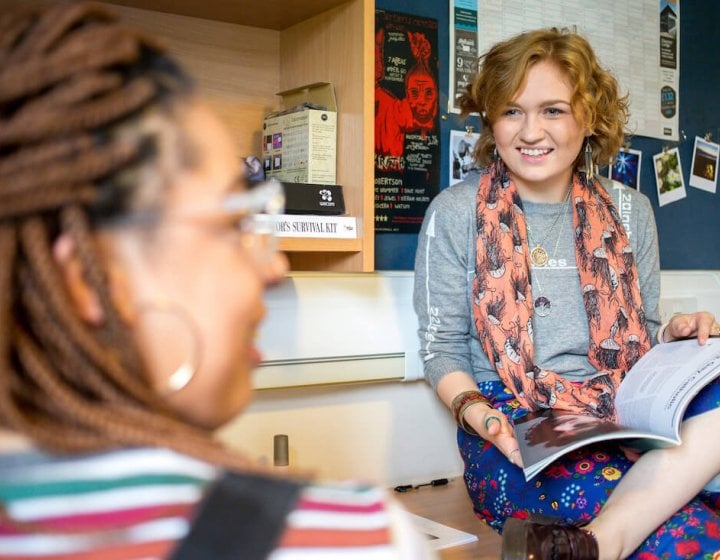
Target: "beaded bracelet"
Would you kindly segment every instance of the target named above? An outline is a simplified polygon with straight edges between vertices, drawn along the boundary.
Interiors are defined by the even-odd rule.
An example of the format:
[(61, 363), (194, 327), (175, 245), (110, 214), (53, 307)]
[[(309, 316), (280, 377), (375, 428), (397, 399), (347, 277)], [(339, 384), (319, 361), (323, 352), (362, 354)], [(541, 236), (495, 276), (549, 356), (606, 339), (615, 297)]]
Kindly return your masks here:
[(468, 390), (461, 393), (454, 398), (451, 405), (452, 412), (457, 425), (467, 433), (477, 436), (477, 432), (464, 421), (464, 414), (468, 408), (476, 404), (484, 404), (492, 408), (490, 401), (480, 392), (476, 390)]

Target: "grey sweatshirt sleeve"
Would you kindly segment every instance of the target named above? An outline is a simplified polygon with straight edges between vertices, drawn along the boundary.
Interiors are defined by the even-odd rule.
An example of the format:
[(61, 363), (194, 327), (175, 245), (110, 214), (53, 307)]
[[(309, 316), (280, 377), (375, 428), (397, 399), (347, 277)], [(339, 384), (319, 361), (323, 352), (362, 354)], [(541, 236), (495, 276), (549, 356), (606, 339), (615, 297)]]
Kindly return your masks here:
[(474, 270), (474, 262), (468, 251), (470, 240), (474, 238), (474, 201), (478, 180), (476, 176), (473, 181), (452, 186), (442, 191), (429, 205), (419, 237), (415, 266), (414, 305), (419, 324), (420, 350), (426, 381), (435, 388), (440, 378), (453, 371), (462, 371), (472, 375), (471, 352), (472, 312), (470, 308), (470, 291)]
[(651, 205), (647, 197), (626, 187), (620, 197), (631, 196), (635, 199), (633, 205), (636, 209), (637, 239), (634, 248), (639, 283), (647, 322), (647, 326), (652, 342), (656, 343), (656, 337), (660, 324), (660, 312), (659, 308), (660, 292), (660, 276), (659, 247), (655, 220)]

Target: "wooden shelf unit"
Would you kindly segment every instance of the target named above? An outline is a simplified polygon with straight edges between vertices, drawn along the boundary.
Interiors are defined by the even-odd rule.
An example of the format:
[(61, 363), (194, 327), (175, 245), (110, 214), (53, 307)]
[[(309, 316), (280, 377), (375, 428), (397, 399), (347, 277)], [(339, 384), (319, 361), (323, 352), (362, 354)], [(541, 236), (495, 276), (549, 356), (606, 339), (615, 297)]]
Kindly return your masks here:
[(279, 106), (278, 92), (306, 84), (325, 81), (333, 83), (338, 103), (337, 181), (343, 188), (347, 214), (358, 218), (359, 239), (281, 239), (280, 248), (288, 253), (293, 270), (322, 270), (344, 272), (372, 271), (374, 267), (374, 183), (373, 179), (374, 121), (373, 69), (374, 65), (374, 3), (370, 0), (266, 0), (260, 3), (246, 0), (113, 0), (111, 4), (129, 21), (165, 38), (171, 51), (183, 62), (197, 79), (200, 89), (232, 130), (239, 156), (260, 155), (262, 121), (265, 115)]

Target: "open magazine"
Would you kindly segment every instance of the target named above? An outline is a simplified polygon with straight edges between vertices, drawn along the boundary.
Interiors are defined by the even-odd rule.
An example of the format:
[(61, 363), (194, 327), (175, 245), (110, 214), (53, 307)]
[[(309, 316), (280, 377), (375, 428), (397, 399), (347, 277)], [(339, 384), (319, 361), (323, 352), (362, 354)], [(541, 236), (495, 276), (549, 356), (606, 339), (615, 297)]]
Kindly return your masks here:
[(693, 339), (656, 345), (639, 360), (627, 374), (616, 394), (617, 424), (592, 417), (551, 409), (529, 414), (515, 423), (515, 431), (524, 465), (524, 476), (528, 481), (555, 459), (575, 449), (596, 442), (621, 439), (632, 440), (624, 442), (628, 446), (640, 449), (671, 446), (680, 444), (679, 429), (684, 413), (692, 398), (708, 383), (720, 375), (720, 339), (712, 338), (702, 347)]

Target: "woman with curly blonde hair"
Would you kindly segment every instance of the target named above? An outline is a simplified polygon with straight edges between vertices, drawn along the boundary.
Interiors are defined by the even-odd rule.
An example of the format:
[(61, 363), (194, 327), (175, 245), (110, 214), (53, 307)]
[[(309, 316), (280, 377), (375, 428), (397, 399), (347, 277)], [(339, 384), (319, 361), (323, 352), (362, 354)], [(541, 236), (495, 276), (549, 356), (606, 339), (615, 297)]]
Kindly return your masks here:
[(629, 109), (614, 77), (600, 65), (589, 43), (582, 36), (552, 28), (523, 33), (493, 46), (481, 59), (480, 69), (460, 101), (464, 113), (479, 112), (483, 126), (475, 157), (485, 168), (436, 196), (426, 214), (416, 257), (415, 303), (426, 379), (451, 410), (458, 425), (458, 445), (465, 464), (465, 481), (477, 516), (503, 534), (503, 559), (592, 559), (692, 557), (720, 549), (720, 517), (713, 507), (719, 496), (702, 490), (720, 470), (720, 444), (714, 435), (720, 424), (720, 383), (711, 384), (697, 396), (684, 416), (681, 447), (643, 453), (611, 445), (590, 446), (559, 458), (529, 482), (525, 480), (513, 423), (533, 411), (555, 409), (605, 420), (616, 418), (614, 396), (626, 372), (654, 343), (695, 336), (701, 345), (720, 330), (712, 314), (705, 312), (677, 315), (661, 327), (658, 307), (660, 288), (657, 235), (650, 203), (643, 194), (595, 175), (595, 167), (608, 164), (621, 146)]

